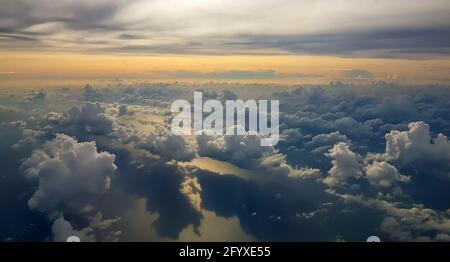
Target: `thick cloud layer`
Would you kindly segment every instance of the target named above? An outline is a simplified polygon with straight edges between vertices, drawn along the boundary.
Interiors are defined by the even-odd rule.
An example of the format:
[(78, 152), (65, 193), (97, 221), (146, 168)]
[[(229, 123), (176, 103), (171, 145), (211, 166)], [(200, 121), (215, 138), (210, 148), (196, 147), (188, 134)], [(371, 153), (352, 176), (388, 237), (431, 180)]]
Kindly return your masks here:
[[(27, 1), (5, 1), (0, 1), (2, 8), (0, 12), (0, 37), (4, 40), (0, 46), (7, 49), (41, 49), (96, 50), (123, 52), (224, 54), (225, 53), (301, 53), (324, 54), (361, 54), (377, 56), (414, 55), (419, 53), (448, 54), (448, 40), (449, 24), (447, 18), (450, 6), (446, 0), (436, 0), (425, 3), (421, 1), (381, 1), (364, 4), (354, 0), (342, 2), (292, 1), (281, 1), (267, 0), (255, 2), (242, 0), (239, 4), (221, 0), (192, 2), (178, 1), (136, 1), (109, 0), (97, 2), (87, 1), (59, 1), (55, 3), (49, 0)], [(292, 23), (303, 25), (291, 27)]]
[[(16, 160), (26, 157), (22, 168), (31, 184), (17, 189), (17, 197), (26, 191), (32, 193), (30, 207), (37, 216), (41, 210), (53, 223), (43, 234), (61, 241), (69, 234), (77, 234), (87, 240), (177, 240), (188, 231), (192, 239), (204, 239), (203, 232), (211, 232), (220, 225), (207, 214), (213, 214), (223, 221), (236, 221), (236, 230), (241, 230), (259, 240), (288, 241), (361, 241), (374, 232), (386, 241), (403, 240), (447, 241), (450, 234), (448, 227), (450, 200), (448, 177), (450, 118), (450, 92), (445, 87), (408, 87), (379, 83), (368, 86), (356, 86), (334, 83), (326, 87), (303, 87), (286, 91), (278, 86), (272, 87), (273, 94), (265, 93), (260, 97), (280, 99), (281, 142), (275, 147), (261, 147), (257, 136), (174, 136), (170, 134), (168, 109), (172, 101), (206, 86), (183, 87), (156, 84), (93, 90), (100, 95), (96, 103), (85, 102), (85, 90), (47, 90), (48, 105), (24, 102), (21, 94), (11, 97), (0, 97), (6, 108), (14, 98), (21, 101), (14, 111), (2, 111), (0, 157), (4, 163), (1, 167), (8, 182), (18, 178), (8, 176), (18, 171)], [(236, 84), (230, 97), (253, 92), (250, 86)], [(225, 93), (211, 86), (207, 97), (225, 98)], [(74, 114), (67, 112), (68, 103), (79, 107)], [(143, 203), (138, 211), (131, 207), (138, 200)], [(144, 228), (152, 231), (152, 235), (139, 234)], [(0, 231), (13, 235), (6, 225)], [(108, 129), (95, 127), (97, 121)], [(108, 176), (113, 180), (108, 191)], [(71, 96), (57, 96), (61, 91)], [(6, 209), (5, 215), (16, 213)], [(71, 135), (56, 135), (57, 131)], [(261, 84), (258, 89), (270, 88)], [(83, 107), (90, 115), (82, 114)], [(230, 89), (230, 84), (219, 87)], [(32, 153), (32, 148), (42, 148)], [(118, 167), (113, 177), (114, 165)]]

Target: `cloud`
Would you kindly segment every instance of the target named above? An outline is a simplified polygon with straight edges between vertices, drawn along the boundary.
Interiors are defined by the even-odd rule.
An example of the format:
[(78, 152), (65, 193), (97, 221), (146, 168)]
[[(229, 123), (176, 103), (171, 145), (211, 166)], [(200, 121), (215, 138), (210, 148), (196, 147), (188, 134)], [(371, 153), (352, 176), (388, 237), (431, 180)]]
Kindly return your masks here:
[(18, 142), (13, 145), (12, 144), (12, 149), (17, 151), (27, 147), (34, 147), (38, 146), (37, 139), (45, 134), (44, 132), (30, 129), (23, 129), (22, 133), (22, 137)]
[(145, 134), (140, 134), (142, 135), (135, 143), (135, 147), (147, 150), (154, 154), (161, 156), (164, 160), (171, 160), (188, 161), (192, 159), (196, 156), (197, 148), (196, 140), (192, 137), (184, 136), (173, 135), (170, 130), (164, 127), (160, 127), (153, 132)]
[(337, 143), (338, 142), (350, 143), (350, 140), (344, 135), (343, 135), (338, 131), (326, 134), (320, 134), (313, 137), (306, 145), (307, 145), (311, 147), (315, 147), (327, 145), (333, 145)]
[(101, 99), (102, 97), (102, 95), (94, 89), (91, 85), (87, 84), (84, 89), (84, 91), (83, 96), (85, 100), (90, 101), (94, 101), (94, 102)]
[(235, 136), (217, 135), (213, 136), (205, 135), (197, 136), (198, 150), (198, 154), (201, 156), (208, 156), (213, 158), (230, 162), (240, 167), (249, 169), (262, 171), (267, 173), (299, 178), (316, 177), (320, 174), (320, 171), (316, 169), (302, 168), (297, 168), (288, 164), (286, 156), (280, 153), (273, 147), (261, 147), (260, 144), (261, 135), (255, 135), (247, 134), (242, 136)]
[(123, 105), (123, 104), (119, 106), (118, 115), (119, 116), (131, 115), (134, 113), (131, 111), (129, 111), (127, 105)]
[(330, 149), (328, 154), (332, 159), (332, 168), (329, 170), (328, 175), (323, 181), (326, 184), (331, 187), (339, 186), (345, 184), (349, 178), (358, 178), (362, 176), (362, 167), (360, 163), (357, 155), (350, 150), (348, 145), (344, 142), (340, 142)]
[[(4, 40), (0, 46), (4, 49), (37, 50), (85, 50), (145, 53), (234, 54), (274, 53), (343, 54), (382, 56), (448, 53), (448, 31), (449, 25), (447, 17), (450, 6), (445, 0), (436, 0), (431, 3), (424, 3), (418, 0), (411, 1), (379, 2), (369, 5), (361, 5), (356, 12), (354, 6), (359, 4), (357, 0), (335, 3), (324, 3), (318, 4), (314, 1), (281, 1), (267, 0), (259, 1), (257, 5), (251, 1), (245, 1), (239, 5), (220, 0), (202, 2), (186, 3), (181, 0), (175, 1), (169, 9), (165, 1), (134, 1), (110, 0), (93, 3), (89, 1), (61, 1), (56, 4), (49, 0), (30, 1), (20, 0), (12, 2), (1, 0), (0, 35)], [(301, 23), (301, 27), (286, 26)]]
[(208, 72), (186, 71), (157, 71), (151, 72), (151, 76), (158, 79), (199, 79), (222, 80), (271, 80), (276, 79), (297, 78), (301, 78), (305, 76), (304, 74), (300, 73), (281, 73), (274, 70), (258, 70), (254, 71), (244, 70), (232, 70), (228, 71), (216, 71)]
[(201, 190), (202, 192), (201, 186), (197, 178), (198, 177), (192, 177), (186, 176), (183, 181), (180, 188), (180, 192), (187, 197), (193, 208), (200, 212), (201, 210)]
[(386, 162), (380, 162), (376, 161), (373, 163), (365, 166), (364, 169), (366, 179), (373, 185), (375, 186), (388, 188), (392, 186), (395, 182), (409, 182), (410, 178), (406, 176), (401, 175), (397, 169), (393, 166)]
[[(100, 134), (107, 135), (113, 131), (113, 120), (110, 116), (105, 113), (105, 109), (98, 103), (86, 102), (81, 108), (77, 107), (73, 107), (67, 111), (63, 113), (63, 114), (59, 121), (59, 125), (63, 127), (68, 126), (72, 126), (81, 131), (92, 134)], [(55, 114), (52, 114), (50, 120), (54, 120)]]
[[(23, 115), (3, 115), (6, 123), (15, 121), (19, 131), (7, 124), (1, 126), (15, 135), (7, 149), (19, 138), (24, 127), (42, 131), (46, 125), (53, 125), (55, 133), (60, 128), (83, 141), (98, 139), (99, 146), (117, 154), (116, 164), (125, 172), (114, 176), (114, 193), (123, 189), (127, 195), (143, 197), (149, 201), (144, 211), (153, 214), (155, 219), (150, 222), (160, 235), (176, 239), (184, 229), (198, 226), (206, 221), (200, 217), (207, 210), (225, 218), (236, 217), (244, 230), (253, 234), (260, 240), (334, 240), (338, 234), (342, 240), (361, 241), (361, 236), (376, 230), (384, 240), (448, 240), (448, 189), (441, 172), (448, 173), (446, 135), (438, 142), (439, 132), (447, 134), (449, 130), (449, 88), (433, 87), (406, 87), (380, 83), (367, 86), (336, 84), (325, 87), (308, 87), (283, 92), (276, 86), (271, 89), (275, 91), (274, 99), (280, 98), (282, 112), (291, 117), (292, 122), (282, 121), (282, 143), (277, 147), (260, 148), (258, 137), (171, 137), (167, 123), (154, 123), (145, 112), (152, 112), (143, 100), (167, 102), (178, 96), (186, 96), (180, 91), (164, 91), (165, 87), (124, 87), (107, 95), (111, 103), (92, 103), (112, 121), (112, 132), (101, 132), (102, 137), (85, 135), (84, 125), (76, 121), (64, 126), (59, 126), (60, 118), (67, 117), (57, 112), (59, 107), (53, 104), (38, 111), (28, 110), (36, 119), (27, 123), (17, 121)], [(50, 216), (51, 222), (61, 217), (70, 224), (57, 231), (64, 232), (91, 230), (98, 240), (117, 240), (117, 236), (100, 236), (102, 224), (109, 225), (109, 219), (94, 223), (93, 213), (104, 211), (96, 199), (110, 203), (111, 195), (106, 191), (88, 201), (77, 201), (76, 207), (61, 205)], [(220, 175), (193, 167), (185, 172), (178, 172), (175, 159), (192, 159), (198, 156), (209, 156), (247, 169), (264, 179), (245, 180), (235, 176)], [(25, 175), (37, 192), (41, 176), (40, 163), (46, 163), (55, 158), (43, 148), (27, 159), (30, 163)], [(127, 94), (137, 99), (126, 106), (128, 110), (136, 113), (132, 116), (118, 116), (121, 104), (113, 102)], [(224, 98), (219, 88), (230, 88), (225, 85), (207, 93), (210, 97)], [(331, 158), (310, 151), (323, 146)], [(347, 225), (351, 219), (358, 228), (359, 235)], [(423, 131), (426, 124), (416, 124), (417, 119), (425, 121), (433, 128)], [(324, 179), (332, 185), (324, 184), (319, 173), (328, 174)], [(236, 85), (233, 90), (240, 95), (242, 86)], [(338, 191), (343, 197), (327, 193), (332, 190)], [(53, 91), (49, 91), (47, 100), (54, 99)], [(206, 86), (189, 86), (191, 91)], [(222, 165), (221, 161), (213, 161), (212, 165)], [(76, 119), (85, 103), (79, 107)], [(337, 147), (342, 141), (347, 147)], [(151, 154), (135, 148), (143, 148)], [(423, 195), (426, 190), (431, 197)], [(319, 179), (302, 179), (307, 177)]]
[(273, 154), (269, 154), (264, 156), (260, 159), (261, 163), (260, 162), (261, 169), (268, 173), (279, 174), (294, 178), (300, 178), (298, 179), (307, 178), (316, 178), (320, 176), (320, 170), (316, 169), (302, 167), (296, 168), (288, 164), (287, 160), (285, 155), (278, 153)]
[(346, 77), (353, 78), (371, 78), (375, 76), (370, 72), (366, 70), (362, 69), (350, 69), (352, 70), (348, 70), (344, 71), (343, 75)]
[(35, 102), (43, 101), (46, 97), (47, 95), (46, 91), (42, 90), (38, 91), (39, 92), (32, 91), (26, 95), (25, 99), (26, 101)]
[(53, 222), (52, 227), (53, 241), (58, 242), (66, 242), (69, 236), (76, 236), (80, 238), (81, 242), (92, 242), (95, 240), (95, 236), (93, 235), (93, 231), (92, 229), (88, 227), (83, 229), (79, 231), (74, 229), (70, 223), (61, 215), (60, 217), (59, 217)]
[(425, 168), (428, 172), (441, 177), (450, 178), (450, 142), (446, 136), (442, 134), (438, 134), (435, 138), (431, 137), (429, 125), (423, 122), (413, 122), (408, 125), (409, 131), (400, 131), (394, 130), (387, 134), (386, 135), (386, 151), (381, 157), (382, 159), (395, 164), (401, 167), (405, 167), (412, 166), (418, 168)]
[(23, 129), (27, 126), (27, 122), (22, 120), (17, 120), (19, 121), (14, 121), (7, 123), (9, 126), (14, 127), (19, 129)]
[[(343, 116), (340, 112), (336, 114), (332, 113), (324, 114), (320, 115), (315, 113), (307, 112), (301, 110), (290, 114), (281, 114), (282, 117), (280, 121), (285, 123), (292, 128), (300, 128), (303, 132), (311, 134), (321, 134), (329, 132), (338, 132), (342, 135), (345, 135), (351, 138), (355, 137), (360, 138), (373, 136), (373, 129), (369, 122), (360, 122), (349, 116)], [(323, 136), (316, 139), (323, 139), (326, 137)], [(323, 98), (315, 98), (319, 100)]]
[(281, 132), (280, 137), (280, 141), (285, 143), (288, 144), (296, 144), (305, 139), (305, 136), (301, 133), (299, 129), (293, 128), (289, 128), (287, 129), (283, 129)]
[(361, 195), (357, 196), (346, 194), (339, 194), (331, 191), (329, 192), (339, 197), (345, 202), (351, 204), (356, 204), (383, 212), (384, 217), (380, 226), (380, 231), (387, 235), (390, 240), (397, 241), (432, 241), (445, 240), (450, 233), (450, 210), (441, 211), (437, 211), (418, 204), (392, 203), (382, 199), (371, 198), (367, 198)]
[(53, 140), (49, 141), (44, 145), (43, 149), (34, 151), (30, 157), (23, 162), (22, 167), (27, 178), (37, 182), (37, 189), (29, 200), (28, 204), (30, 208), (52, 214), (56, 212), (66, 212), (81, 213), (90, 210), (90, 206), (94, 200), (108, 190), (110, 186), (111, 176), (117, 168), (114, 162), (115, 156), (107, 152), (97, 152), (95, 142), (78, 142), (73, 138), (63, 134), (58, 134)]

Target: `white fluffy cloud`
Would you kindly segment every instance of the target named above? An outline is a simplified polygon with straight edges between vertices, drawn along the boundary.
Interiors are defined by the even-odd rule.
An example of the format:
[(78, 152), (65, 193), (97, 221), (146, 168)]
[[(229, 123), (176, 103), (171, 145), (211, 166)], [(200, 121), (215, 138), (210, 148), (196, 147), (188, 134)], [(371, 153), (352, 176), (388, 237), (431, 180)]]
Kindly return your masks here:
[[(148, 128), (140, 129), (140, 128), (126, 122), (120, 117), (124, 114), (134, 118), (133, 120), (139, 121), (138, 117), (136, 116), (143, 112), (148, 112), (149, 107), (141, 106), (127, 106), (121, 105), (118, 110), (113, 107), (109, 107), (107, 111), (109, 118), (113, 120), (112, 128), (113, 132), (110, 133), (109, 136), (120, 141), (125, 144), (129, 143), (138, 148), (146, 150), (155, 155), (160, 156), (163, 160), (170, 161), (168, 160), (188, 161), (194, 158), (197, 152), (197, 142), (194, 136), (181, 136), (173, 135), (170, 129), (170, 125), (166, 122), (149, 121), (144, 123), (150, 127)], [(164, 114), (164, 112), (159, 112), (153, 109), (152, 112), (156, 114)], [(121, 108), (126, 107), (126, 110)]]
[(446, 136), (442, 134), (438, 134), (436, 138), (431, 137), (429, 125), (423, 122), (413, 122), (408, 125), (409, 131), (397, 131), (395, 130), (386, 135), (386, 151), (381, 157), (382, 159), (395, 164), (401, 167), (411, 166), (418, 167), (425, 167), (427, 168), (426, 172), (449, 178), (450, 178), (450, 142)]
[(195, 138), (188, 136), (179, 136), (171, 134), (170, 130), (164, 127), (159, 127), (153, 132), (142, 134), (144, 133), (135, 133), (132, 131), (133, 136), (137, 138), (135, 144), (138, 148), (142, 148), (160, 156), (166, 160), (171, 160), (188, 161), (192, 159), (196, 156), (197, 148), (197, 144)]
[(332, 163), (333, 167), (329, 170), (328, 175), (323, 181), (326, 184), (331, 187), (338, 186), (344, 184), (350, 177), (357, 178), (362, 177), (362, 167), (356, 154), (352, 152), (347, 144), (343, 142), (340, 142), (330, 149), (328, 155), (333, 158)]
[(230, 162), (240, 167), (275, 174), (279, 174), (298, 178), (315, 177), (319, 175), (320, 171), (316, 169), (302, 168), (297, 168), (290, 165), (286, 160), (286, 156), (280, 153), (273, 147), (261, 147), (260, 142), (261, 137), (258, 135), (253, 135), (247, 134), (242, 136), (209, 136), (205, 135), (197, 136), (197, 140), (199, 148), (199, 155), (206, 156)]
[(392, 186), (395, 182), (407, 182), (410, 180), (409, 177), (400, 174), (396, 168), (390, 164), (386, 162), (380, 162), (376, 161), (371, 164), (365, 166), (364, 168), (365, 176), (371, 185), (387, 188)]
[(25, 160), (22, 166), (26, 175), (30, 179), (37, 180), (38, 187), (28, 203), (30, 208), (42, 211), (51, 214), (57, 212), (83, 212), (90, 209), (90, 204), (99, 196), (109, 189), (111, 176), (116, 169), (116, 165), (114, 164), (115, 156), (107, 152), (97, 152), (95, 142), (85, 142), (81, 143), (69, 136), (62, 134), (58, 134), (55, 139), (50, 141), (45, 144), (43, 150), (36, 150), (29, 158)]

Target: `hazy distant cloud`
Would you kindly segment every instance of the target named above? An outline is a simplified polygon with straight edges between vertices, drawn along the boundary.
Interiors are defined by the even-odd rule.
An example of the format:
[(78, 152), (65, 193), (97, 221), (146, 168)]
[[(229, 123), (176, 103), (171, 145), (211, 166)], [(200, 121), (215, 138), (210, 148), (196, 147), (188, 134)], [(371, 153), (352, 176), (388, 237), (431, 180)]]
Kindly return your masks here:
[(352, 70), (348, 70), (344, 71), (344, 76), (351, 78), (371, 78), (375, 76), (370, 72), (366, 70), (362, 69), (350, 69)]
[(366, 4), (354, 0), (336, 3), (311, 1), (286, 1), (264, 0), (257, 3), (253, 1), (240, 1), (239, 4), (221, 0), (197, 2), (175, 1), (110, 0), (100, 1), (53, 1), (47, 0), (27, 1), (23, 0), (13, 1), (1, 0), (0, 21), (0, 47), (4, 49), (48, 49), (77, 51), (84, 50), (147, 53), (218, 54), (291, 53), (386, 56), (433, 54), (448, 54), (449, 30), (448, 14), (450, 5), (446, 0), (437, 0), (430, 2), (404, 0), (392, 2), (385, 1)]
[(278, 78), (276, 72), (272, 70), (266, 71), (241, 71), (235, 70), (237, 71), (222, 71), (202, 73), (203, 72), (187, 71), (163, 72), (154, 72), (151, 74), (162, 78), (189, 79), (237, 79), (235, 80), (244, 79), (271, 79)]
[(46, 91), (42, 90), (38, 91), (32, 91), (26, 95), (25, 100), (31, 102), (37, 102), (42, 101), (46, 98), (47, 94)]
[(96, 91), (91, 85), (87, 84), (84, 89), (84, 91), (83, 95), (84, 99), (88, 101), (92, 101), (94, 102), (98, 100), (102, 97), (101, 94)]

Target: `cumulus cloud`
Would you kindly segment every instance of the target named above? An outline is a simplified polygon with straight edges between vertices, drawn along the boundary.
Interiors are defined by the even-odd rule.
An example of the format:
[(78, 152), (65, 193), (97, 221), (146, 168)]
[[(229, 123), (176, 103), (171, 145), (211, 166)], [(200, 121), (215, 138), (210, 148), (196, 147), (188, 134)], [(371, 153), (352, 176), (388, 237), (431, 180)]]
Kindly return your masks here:
[(318, 169), (304, 168), (305, 167), (297, 168), (290, 166), (288, 163), (285, 155), (278, 153), (273, 154), (268, 154), (263, 156), (260, 160), (260, 165), (261, 169), (265, 171), (270, 173), (279, 174), (294, 178), (312, 178), (320, 176), (320, 171)]
[(351, 151), (348, 145), (343, 142), (339, 142), (341, 143), (336, 144), (333, 148), (329, 150), (328, 156), (332, 158), (332, 168), (329, 170), (328, 175), (323, 181), (326, 184), (331, 187), (339, 186), (345, 184), (349, 178), (358, 178), (362, 176), (362, 167), (359, 161), (358, 155)]
[(45, 116), (45, 120), (50, 123), (58, 124), (61, 120), (63, 116), (63, 114), (62, 113), (54, 112), (50, 112)]
[[(135, 142), (135, 146), (139, 148), (147, 150), (154, 154), (161, 156), (164, 160), (174, 160), (187, 161), (192, 159), (196, 156), (197, 148), (197, 144), (195, 138), (188, 136), (183, 136), (173, 135), (170, 130), (165, 127), (158, 126), (154, 132), (143, 134), (138, 132), (137, 134), (132, 130), (130, 134), (136, 138), (140, 134), (140, 136)], [(130, 133), (127, 134), (129, 137)]]
[(71, 137), (63, 134), (58, 134), (56, 138), (46, 143), (42, 150), (37, 150), (27, 159), (22, 163), (22, 168), (29, 179), (37, 180), (37, 189), (31, 198), (28, 202), (30, 208), (45, 212), (51, 214), (55, 212), (81, 212), (88, 211), (93, 201), (102, 194), (109, 189), (111, 176), (117, 168), (114, 162), (115, 156), (107, 152), (97, 152), (95, 142), (79, 142)]
[[(59, 124), (64, 127), (65, 126), (72, 126), (84, 132), (94, 134), (103, 134), (105, 135), (111, 133), (113, 130), (113, 120), (110, 116), (105, 113), (105, 109), (98, 103), (86, 102), (81, 108), (77, 107), (73, 107), (67, 111), (63, 113), (59, 121)], [(55, 114), (48, 115), (53, 122), (56, 116)]]
[(96, 91), (91, 85), (87, 84), (84, 89), (84, 93), (83, 94), (84, 99), (88, 101), (96, 101), (102, 98), (101, 94)]
[(408, 125), (409, 130), (405, 131), (399, 131), (395, 130), (386, 135), (386, 151), (381, 157), (382, 159), (395, 164), (401, 167), (413, 166), (413, 167), (426, 169), (429, 173), (443, 177), (450, 178), (450, 142), (446, 136), (442, 134), (438, 134), (435, 138), (432, 138), (429, 125), (423, 122), (413, 122)]
[(33, 91), (28, 94), (27, 95), (25, 98), (26, 101), (35, 102), (43, 101), (46, 97), (47, 95), (46, 91), (42, 90), (41, 90), (37, 92)]
[(333, 191), (329, 191), (333, 194), (339, 197), (346, 203), (358, 204), (365, 207), (381, 211), (384, 213), (385, 217), (380, 225), (380, 229), (384, 234), (388, 235), (390, 239), (397, 241), (432, 241), (445, 240), (450, 233), (450, 210), (443, 211), (439, 211), (424, 207), (424, 205), (416, 204), (392, 203), (382, 199), (371, 198), (367, 198), (361, 195), (357, 196), (346, 194), (339, 194)]
[(129, 110), (127, 105), (122, 104), (122, 105), (119, 106), (118, 115), (119, 116), (132, 115), (133, 113), (133, 112)]
[(75, 230), (69, 222), (61, 215), (53, 222), (52, 227), (53, 241), (58, 242), (66, 242), (68, 237), (72, 236), (76, 236), (80, 238), (81, 242), (92, 242), (95, 240), (95, 236), (93, 235), (93, 231), (92, 229), (88, 227), (81, 230)]
[(193, 208), (200, 212), (201, 210), (201, 190), (202, 192), (201, 186), (197, 178), (198, 177), (192, 177), (186, 176), (183, 181), (180, 188), (180, 192), (187, 197), (189, 201)]
[[(337, 132), (341, 135), (345, 135), (354, 138), (364, 138), (371, 137), (374, 135), (372, 126), (370, 121), (359, 122), (350, 116), (342, 116), (341, 112), (337, 113), (319, 114), (313, 112), (303, 111), (305, 109), (301, 109), (296, 112), (288, 114), (282, 114), (282, 121), (292, 128), (299, 128), (303, 131), (310, 134), (324, 134), (328, 132), (335, 133), (334, 136), (338, 135)], [(314, 110), (309, 108), (308, 108), (308, 110)], [(322, 107), (326, 107), (323, 104)]]
[(198, 147), (199, 147), (198, 153), (202, 156), (207, 156), (221, 160), (228, 161), (240, 167), (250, 169), (263, 171), (268, 173), (277, 174), (298, 178), (315, 177), (319, 175), (320, 171), (316, 169), (304, 168), (297, 168), (290, 165), (286, 160), (286, 156), (280, 153), (273, 147), (261, 147), (260, 142), (261, 136), (249, 134), (239, 136), (214, 135), (212, 136), (205, 135), (197, 136)]
[(301, 133), (299, 129), (293, 128), (289, 128), (287, 129), (283, 129), (281, 132), (280, 137), (280, 141), (285, 143), (288, 144), (296, 144), (305, 139), (305, 136)]
[[(429, 174), (448, 173), (448, 138), (443, 135), (436, 135), (425, 128), (427, 124), (414, 122), (408, 125), (414, 119), (425, 119), (435, 131), (447, 133), (448, 107), (448, 94), (438, 88), (423, 90), (408, 89), (410, 96), (406, 98), (402, 96), (406, 89), (398, 89), (392, 94), (387, 87), (372, 86), (367, 88), (335, 85), (329, 91), (325, 88), (314, 91), (304, 88), (282, 94), (284, 103), (281, 108), (291, 116), (292, 122), (284, 121), (281, 142), (296, 146), (296, 151), (288, 149), (281, 143), (279, 147), (261, 147), (257, 136), (229, 137), (223, 136), (172, 137), (167, 125), (139, 119), (143, 115), (142, 94), (146, 93), (148, 97), (166, 97), (162, 91), (149, 91), (137, 89), (141, 100), (135, 100), (141, 105), (127, 105), (127, 110), (136, 111), (134, 116), (119, 117), (120, 104), (90, 103), (103, 109), (104, 116), (112, 121), (112, 132), (104, 132), (108, 137), (104, 140), (120, 141), (146, 150), (166, 161), (176, 159), (189, 160), (199, 155), (230, 162), (239, 167), (251, 169), (252, 173), (263, 175), (267, 173), (299, 178), (316, 177), (320, 174), (319, 170), (300, 167), (309, 165), (329, 174), (323, 181), (328, 188), (312, 179), (307, 181), (278, 179), (274, 189), (260, 189), (258, 180), (245, 181), (193, 171), (181, 182), (179, 176), (171, 187), (181, 200), (180, 208), (185, 208), (196, 214), (201, 207), (214, 209), (219, 214), (238, 215), (244, 226), (248, 220), (240, 213), (255, 214), (251, 219), (259, 219), (264, 216), (282, 217), (277, 223), (290, 230), (296, 228), (290, 218), (298, 212), (299, 221), (315, 226), (331, 216), (339, 216), (339, 210), (352, 212), (352, 219), (361, 219), (361, 223), (373, 230), (372, 219), (367, 220), (367, 215), (377, 214), (373, 220), (379, 219), (380, 230), (388, 240), (434, 240), (445, 241), (450, 234), (445, 226), (448, 221), (446, 193), (435, 189), (431, 200), (421, 196), (417, 191), (427, 187), (422, 182), (430, 182)], [(245, 201), (247, 210), (242, 209), (242, 200), (248, 198), (240, 195), (233, 202), (233, 208), (224, 206), (222, 200), (212, 200), (210, 196), (215, 189), (223, 187), (228, 178), (252, 193), (255, 189), (279, 202), (279, 195), (283, 201), (303, 202), (298, 199), (309, 199), (306, 208), (302, 205), (294, 207), (286, 206), (289, 211), (277, 210), (266, 213)], [(38, 207), (52, 214), (51, 220), (61, 218), (55, 226), (65, 221), (70, 224), (54, 230), (55, 240), (58, 232), (65, 232), (93, 230), (96, 235), (108, 221), (85, 224), (73, 220), (72, 212), (78, 213), (90, 210), (89, 215), (95, 212), (95, 195), (91, 200), (79, 201), (74, 205), (61, 204), (55, 209), (39, 203)], [(27, 160), (29, 166), (24, 170), (27, 178), (39, 189), (44, 172), (41, 163), (54, 163), (56, 156), (44, 149), (35, 151)], [(322, 196), (325, 188), (347, 194), (345, 198), (360, 198), (343, 205), (330, 195)], [(58, 126), (62, 118), (77, 119), (84, 104), (73, 118), (55, 112), (47, 114), (46, 121)], [(65, 127), (86, 133), (85, 123), (70, 120)], [(330, 158), (312, 153), (310, 149), (324, 146)], [(164, 221), (174, 215), (152, 207)], [(14, 124), (22, 128), (34, 128), (34, 121), (29, 123), (19, 122)], [(335, 232), (350, 229), (323, 223)], [(258, 236), (262, 239), (273, 238), (273, 233)], [(141, 165), (140, 159), (130, 159), (130, 163)], [(297, 190), (303, 194), (297, 198), (291, 193)], [(431, 178), (441, 184), (445, 191), (445, 185), (440, 179)], [(346, 240), (355, 238), (340, 232)], [(162, 176), (172, 171), (161, 169)], [(359, 203), (370, 211), (363, 209), (353, 203)], [(222, 97), (219, 91), (210, 96)], [(322, 208), (321, 203), (334, 202)], [(145, 128), (140, 129), (139, 123), (145, 123)], [(416, 180), (416, 173), (424, 176)], [(287, 236), (279, 234), (279, 240)], [(258, 231), (250, 228), (251, 233)], [(45, 188), (52, 188), (48, 183)], [(350, 193), (359, 194), (353, 197)], [(322, 239), (314, 232), (315, 237)], [(73, 135), (78, 136), (74, 130)]]
[(315, 147), (327, 145), (333, 145), (339, 142), (350, 143), (349, 139), (344, 135), (342, 135), (339, 131), (335, 131), (327, 134), (320, 134), (313, 137), (307, 144), (307, 145), (311, 147)]
[(376, 161), (371, 164), (364, 166), (365, 177), (372, 185), (387, 188), (391, 187), (394, 183), (399, 182), (409, 182), (410, 178), (406, 176), (400, 174), (396, 168), (390, 164), (386, 162), (380, 162)]
[(38, 144), (36, 139), (44, 135), (45, 133), (41, 131), (37, 131), (32, 129), (24, 129), (22, 132), (22, 138), (16, 143), (12, 145), (12, 149), (17, 151), (27, 147), (36, 147)]
[(14, 127), (20, 129), (22, 129), (26, 127), (27, 126), (27, 122), (22, 120), (17, 120), (19, 121), (14, 121), (7, 123), (9, 126)]

